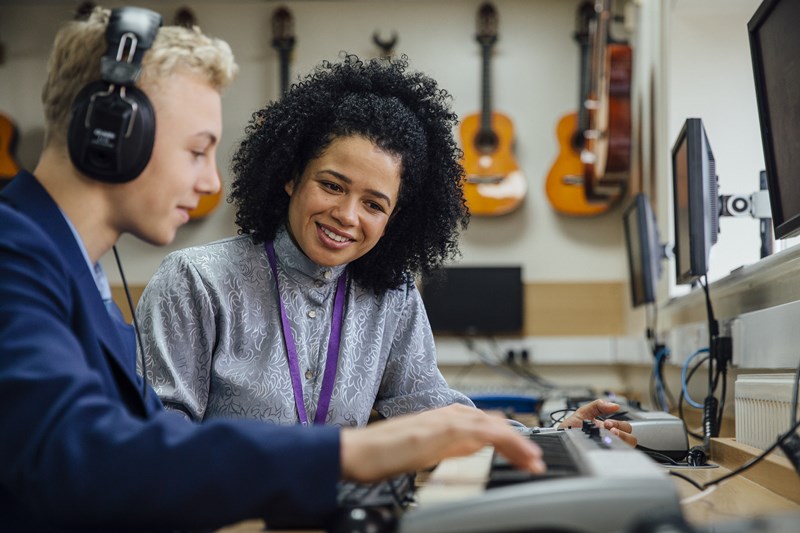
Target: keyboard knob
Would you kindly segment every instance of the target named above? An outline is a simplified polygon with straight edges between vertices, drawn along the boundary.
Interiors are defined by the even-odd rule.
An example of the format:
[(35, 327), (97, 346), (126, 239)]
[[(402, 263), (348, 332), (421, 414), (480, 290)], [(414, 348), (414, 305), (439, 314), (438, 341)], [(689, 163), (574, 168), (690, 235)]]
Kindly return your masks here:
[(584, 433), (589, 434), (592, 430), (592, 429), (596, 427), (593, 422), (594, 421), (588, 420), (583, 420), (582, 423), (582, 428), (581, 428)]

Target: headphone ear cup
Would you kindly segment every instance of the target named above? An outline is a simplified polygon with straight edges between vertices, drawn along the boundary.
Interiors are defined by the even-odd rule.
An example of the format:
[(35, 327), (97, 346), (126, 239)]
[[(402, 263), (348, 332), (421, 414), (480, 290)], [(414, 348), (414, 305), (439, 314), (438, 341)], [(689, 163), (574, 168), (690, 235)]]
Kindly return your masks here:
[(155, 136), (155, 112), (148, 98), (140, 89), (131, 86), (111, 89), (108, 83), (100, 81), (89, 84), (83, 88), (73, 103), (68, 135), (68, 148), (72, 163), (84, 174), (99, 181), (109, 183), (123, 183), (133, 180), (144, 170), (150, 160)]

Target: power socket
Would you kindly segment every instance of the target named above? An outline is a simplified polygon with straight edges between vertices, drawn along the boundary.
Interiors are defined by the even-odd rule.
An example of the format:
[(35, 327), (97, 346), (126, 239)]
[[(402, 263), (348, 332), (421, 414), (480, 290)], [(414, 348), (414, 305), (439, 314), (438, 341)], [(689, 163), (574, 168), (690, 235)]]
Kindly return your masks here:
[(509, 348), (506, 352), (506, 364), (512, 364), (514, 363), (516, 358), (516, 354), (515, 350)]

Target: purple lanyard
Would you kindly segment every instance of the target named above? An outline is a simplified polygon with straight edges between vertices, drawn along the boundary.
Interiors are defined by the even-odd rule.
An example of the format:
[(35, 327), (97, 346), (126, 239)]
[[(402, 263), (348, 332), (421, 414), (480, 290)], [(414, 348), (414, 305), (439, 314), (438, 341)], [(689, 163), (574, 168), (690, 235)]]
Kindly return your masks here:
[[(326, 420), (332, 395), (338, 363), (342, 324), (344, 311), (344, 301), (346, 285), (346, 274), (344, 273), (338, 278), (330, 335), (328, 345), (326, 363), (320, 396), (314, 420), (315, 424), (320, 425), (324, 424)], [(275, 281), (279, 299), (283, 334), (287, 352), (287, 356), (297, 412), (302, 425), (308, 426), (308, 419), (304, 405), (297, 351), (283, 301), (280, 296), (280, 292), (274, 248), (272, 242), (266, 242), (265, 248)]]

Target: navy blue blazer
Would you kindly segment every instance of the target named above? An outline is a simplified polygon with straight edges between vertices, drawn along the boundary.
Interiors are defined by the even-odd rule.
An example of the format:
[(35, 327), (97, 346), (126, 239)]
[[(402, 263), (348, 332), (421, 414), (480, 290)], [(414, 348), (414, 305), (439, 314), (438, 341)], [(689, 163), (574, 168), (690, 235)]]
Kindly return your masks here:
[(0, 194), (0, 464), (0, 530), (85, 529), (135, 529), (148, 530), (215, 527), (249, 518), (279, 519), (302, 516), (311, 522), (329, 515), (335, 508), (336, 482), (340, 475), (339, 429), (334, 427), (280, 427), (253, 421), (216, 420), (197, 425), (163, 409), (152, 388), (143, 400), (141, 382), (135, 371), (135, 343), (131, 327), (112, 318), (103, 303), (85, 259), (57, 205), (32, 174), (22, 172)]

